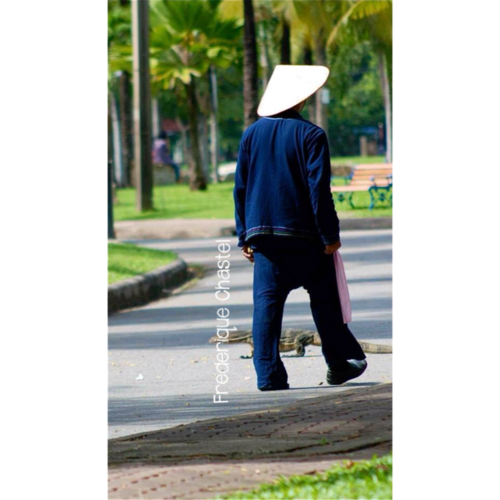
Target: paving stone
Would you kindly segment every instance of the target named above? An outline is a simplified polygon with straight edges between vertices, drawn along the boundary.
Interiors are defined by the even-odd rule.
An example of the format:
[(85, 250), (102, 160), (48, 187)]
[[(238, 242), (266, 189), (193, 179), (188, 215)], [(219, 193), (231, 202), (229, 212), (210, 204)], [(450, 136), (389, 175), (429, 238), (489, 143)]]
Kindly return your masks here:
[(358, 460), (388, 453), (392, 445), (392, 384), (382, 384), (366, 388), (360, 388), (297, 402), (268, 410), (227, 418), (207, 420), (177, 427), (110, 440), (109, 445), (109, 499), (158, 498), (212, 498), (218, 494), (244, 489), (250, 489), (283, 475), (314, 473), (325, 470), (337, 461), (345, 459)]

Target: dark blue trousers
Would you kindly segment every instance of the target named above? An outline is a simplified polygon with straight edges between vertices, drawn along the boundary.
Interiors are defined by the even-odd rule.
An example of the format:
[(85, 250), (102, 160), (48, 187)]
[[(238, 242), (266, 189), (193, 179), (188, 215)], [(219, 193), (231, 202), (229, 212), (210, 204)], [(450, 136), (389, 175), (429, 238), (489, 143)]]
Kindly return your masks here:
[(288, 295), (293, 289), (304, 287), (309, 294), (312, 315), (322, 343), (322, 351), (327, 364), (346, 359), (365, 359), (365, 354), (347, 326), (343, 321), (336, 281), (335, 269), (332, 255), (324, 255), (324, 245), (311, 240), (287, 237), (270, 236), (254, 238), (249, 242), (254, 251), (255, 262), (253, 291), (254, 305), (253, 320), (254, 364), (257, 374), (257, 386), (262, 387), (267, 385), (280, 386), (287, 384), (287, 373), (279, 353), (279, 344), (284, 306)]

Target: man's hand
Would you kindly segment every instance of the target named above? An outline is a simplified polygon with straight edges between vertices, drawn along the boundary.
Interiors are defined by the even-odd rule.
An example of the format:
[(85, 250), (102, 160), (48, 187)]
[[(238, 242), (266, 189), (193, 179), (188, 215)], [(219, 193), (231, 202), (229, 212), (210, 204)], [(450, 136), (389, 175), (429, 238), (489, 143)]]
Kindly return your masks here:
[(334, 244), (330, 245), (326, 245), (325, 248), (324, 253), (328, 255), (330, 255), (337, 251), (341, 246), (341, 244), (340, 240)]
[(254, 259), (253, 250), (247, 245), (243, 245), (242, 250), (242, 252), (243, 256), (247, 258), (251, 263), (254, 263)]

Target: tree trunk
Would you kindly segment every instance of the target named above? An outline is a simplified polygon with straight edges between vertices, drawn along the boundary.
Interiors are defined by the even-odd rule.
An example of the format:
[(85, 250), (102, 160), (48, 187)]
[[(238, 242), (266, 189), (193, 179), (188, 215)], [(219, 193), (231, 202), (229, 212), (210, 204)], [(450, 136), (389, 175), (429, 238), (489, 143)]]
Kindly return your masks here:
[(147, 0), (141, 0), (132, 2), (132, 33), (133, 55), (134, 87), (134, 138), (135, 168), (137, 173), (136, 204), (137, 211), (141, 212), (153, 209), (153, 181), (151, 127), (151, 103), (149, 57), (149, 5)]
[(261, 85), (264, 92), (267, 86), (269, 79), (270, 60), (268, 44), (267, 29), (263, 24), (260, 25), (261, 35), (261, 41), (262, 41), (260, 53), (261, 75)]
[[(309, 118), (309, 121), (315, 122), (316, 118), (316, 114), (315, 97), (308, 99), (306, 104)], [(303, 49), (303, 60), (304, 58), (303, 65), (313, 65), (313, 55), (312, 50), (310, 46), (306, 44)]]
[(215, 68), (212, 65), (210, 72), (211, 103), (210, 110), (210, 132), (212, 177), (213, 183), (218, 183), (220, 179), (218, 171), (218, 159), (219, 155), (218, 134), (218, 125), (217, 121), (218, 105), (217, 76)]
[(133, 169), (133, 148), (131, 95), (130, 74), (126, 71), (122, 71), (118, 79), (119, 98), (120, 114), (122, 154), (124, 177), (123, 181), (125, 186), (135, 185)]
[(313, 63), (313, 55), (311, 47), (308, 45), (304, 45), (303, 52), (304, 64), (307, 65), (312, 65)]
[(151, 103), (152, 113), (152, 132), (154, 139), (158, 136), (162, 129), (161, 122), (159, 107), (158, 99), (157, 98), (153, 98)]
[(203, 174), (205, 179), (208, 180), (210, 176), (210, 155), (208, 139), (208, 126), (207, 119), (206, 115), (202, 113), (199, 118), (199, 127), (200, 149), (202, 161), (202, 168)]
[(108, 197), (107, 201), (108, 209), (107, 217), (108, 227), (108, 239), (114, 239), (115, 237), (114, 229), (113, 208), (113, 152), (112, 148), (113, 140), (112, 126), (111, 109), (111, 103), (108, 95), (108, 142), (107, 146), (108, 154), (108, 163), (107, 167), (108, 181)]
[(114, 177), (118, 186), (122, 187), (125, 185), (124, 180), (124, 174), (122, 150), (119, 115), (118, 112), (118, 104), (114, 95), (111, 91), (109, 97), (112, 125), (112, 139), (114, 163), (113, 167), (114, 173)]
[(189, 182), (191, 190), (207, 190), (207, 185), (203, 172), (200, 150), (200, 146), (198, 130), (199, 125), (198, 120), (198, 108), (195, 85), (195, 80), (192, 78), (190, 83), (186, 85), (190, 134), (190, 149), (191, 151), (189, 169)]
[[(315, 93), (315, 98), (316, 116), (315, 123), (324, 130), (328, 137), (328, 131), (327, 110), (326, 105), (322, 101), (322, 94), (321, 89)], [(315, 64), (327, 66), (327, 60), (326, 43), (324, 33), (324, 28), (319, 28), (315, 41)]]
[(282, 26), (281, 49), (281, 60), (280, 64), (291, 64), (291, 50), (290, 35), (291, 37), (290, 30), (290, 25), (286, 19), (282, 17)]
[(187, 128), (178, 118), (177, 120), (177, 124), (178, 124), (180, 129), (181, 139), (182, 150), (183, 156), (182, 163), (189, 165), (190, 163), (190, 157), (188, 143)]
[(386, 125), (386, 160), (388, 163), (392, 163), (392, 104), (390, 84), (388, 72), (386, 56), (380, 51), (378, 54), (378, 66), (384, 102)]
[(252, 0), (244, 0), (244, 60), (243, 83), (244, 105), (244, 124), (245, 129), (257, 120), (258, 94), (257, 57), (255, 25), (254, 12)]

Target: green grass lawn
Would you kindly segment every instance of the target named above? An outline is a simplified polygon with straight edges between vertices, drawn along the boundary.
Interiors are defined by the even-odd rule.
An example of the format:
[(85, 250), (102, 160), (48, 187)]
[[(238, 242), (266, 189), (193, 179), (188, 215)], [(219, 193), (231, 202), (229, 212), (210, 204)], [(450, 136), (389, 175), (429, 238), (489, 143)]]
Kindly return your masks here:
[(381, 163), (385, 163), (385, 156), (353, 156), (351, 157), (331, 157), (331, 164), (334, 166), (338, 165), (363, 164)]
[(392, 454), (379, 458), (375, 457), (368, 461), (350, 462), (335, 466), (323, 473), (311, 475), (291, 476), (287, 478), (282, 478), (272, 484), (265, 484), (250, 492), (233, 494), (222, 498), (230, 500), (243, 499), (257, 499), (261, 500), (272, 499), (304, 500), (371, 499), (388, 500), (392, 498)]
[(131, 188), (117, 189), (118, 202), (114, 207), (115, 220), (125, 220), (167, 218), (199, 218), (203, 219), (234, 218), (234, 207), (232, 193), (234, 184), (230, 182), (209, 185), (207, 191), (190, 191), (189, 187), (183, 184), (154, 187), (154, 198), (153, 203), (156, 210), (140, 213), (135, 210), (135, 189)]
[(172, 252), (146, 248), (142, 248), (131, 244), (121, 243), (108, 243), (108, 284), (109, 284), (147, 272), (168, 264), (177, 258), (176, 254)]
[[(186, 218), (214, 219), (223, 218), (232, 219), (234, 215), (233, 190), (234, 182), (225, 182), (209, 185), (207, 191), (191, 191), (187, 185), (182, 184), (178, 185), (158, 186), (154, 187), (154, 210), (140, 213), (135, 210), (135, 188), (117, 188), (117, 202), (114, 207), (114, 216), (116, 221), (125, 220), (153, 219)], [(354, 202), (357, 208), (353, 211), (347, 202), (343, 202), (336, 205), (340, 218), (388, 217), (392, 216), (392, 207), (368, 210), (369, 202), (369, 194), (361, 192), (354, 195)], [(335, 183), (343, 184), (341, 180), (336, 179)]]

